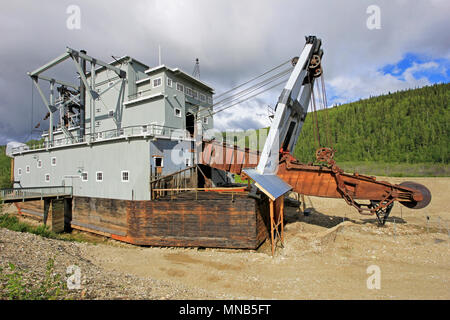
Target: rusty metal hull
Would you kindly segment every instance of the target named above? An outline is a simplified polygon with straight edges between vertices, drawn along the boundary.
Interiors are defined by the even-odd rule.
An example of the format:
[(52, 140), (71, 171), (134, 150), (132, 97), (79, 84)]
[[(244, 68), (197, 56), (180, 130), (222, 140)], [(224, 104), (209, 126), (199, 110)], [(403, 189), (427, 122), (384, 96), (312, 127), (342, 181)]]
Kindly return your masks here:
[[(69, 224), (75, 229), (96, 234), (137, 245), (193, 247), (210, 247), (244, 249), (256, 249), (270, 235), (269, 208), (268, 203), (248, 197), (246, 192), (235, 193), (205, 192), (185, 192), (154, 201), (138, 201), (83, 197), (74, 197), (72, 205), (72, 215)], [(43, 201), (17, 202), (18, 215), (27, 216), (42, 222), (44, 207)]]

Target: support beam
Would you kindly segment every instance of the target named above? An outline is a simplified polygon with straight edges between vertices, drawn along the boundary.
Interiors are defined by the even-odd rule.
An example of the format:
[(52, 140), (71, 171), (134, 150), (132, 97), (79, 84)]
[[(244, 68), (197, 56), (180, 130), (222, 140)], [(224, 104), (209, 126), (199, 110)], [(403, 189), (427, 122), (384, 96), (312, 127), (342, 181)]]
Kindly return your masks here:
[(87, 89), (89, 89), (85, 91), (88, 92), (91, 99), (95, 99), (95, 98), (92, 92), (89, 88), (90, 88), (90, 86), (85, 75), (85, 72), (83, 72), (83, 69), (81, 65), (81, 60), (79, 63), (76, 59), (76, 57), (73, 57), (73, 60), (77, 70), (80, 76), (80, 79), (82, 83), (85, 87)]
[(45, 76), (39, 75), (32, 76), (31, 73), (29, 73), (27, 74), (31, 77), (36, 77), (42, 80), (44, 80), (50, 82), (54, 81), (53, 82), (63, 86), (72, 88), (76, 90), (79, 90), (79, 86), (76, 86), (67, 82), (51, 78)]
[[(51, 95), (51, 100), (50, 104), (47, 100), (38, 83), (38, 78), (36, 77), (32, 77), (33, 82), (35, 85), (42, 99), (50, 114), (49, 129), (49, 141), (51, 146), (53, 142), (53, 114), (57, 109), (51, 104), (53, 99)], [(51, 82), (51, 92), (53, 92), (53, 82)]]
[(94, 58), (84, 53), (76, 51), (76, 50), (69, 48), (67, 48), (67, 52), (73, 57), (79, 57), (96, 65), (99, 65), (111, 70), (115, 72), (120, 78), (124, 78), (126, 77), (126, 73), (125, 71), (113, 66), (112, 65), (102, 61)]
[[(94, 138), (95, 140), (95, 99), (93, 99), (91, 94), (90, 105), (90, 131), (91, 139)], [(95, 63), (91, 62), (91, 91), (95, 91), (95, 80), (96, 76), (95, 71)]]
[[(53, 125), (54, 121), (53, 112), (50, 112), (49, 121), (49, 140), (50, 146), (53, 146), (54, 139), (53, 132)], [(50, 106), (54, 106), (54, 82), (52, 82), (54, 81), (50, 82)], [(56, 111), (56, 108), (54, 107), (52, 108), (55, 108)]]
[(79, 112), (80, 118), (79, 123), (80, 129), (80, 133), (79, 135), (82, 141), (85, 141), (85, 123), (86, 115), (85, 117), (86, 105), (86, 91), (88, 91), (91, 99), (94, 99), (89, 88), (90, 87), (85, 76), (86, 68), (86, 62), (83, 58), (79, 57), (80, 58), (76, 59), (80, 61), (74, 61), (80, 76), (80, 114)]
[(53, 60), (49, 62), (43, 66), (28, 74), (31, 76), (34, 77), (45, 71), (54, 66), (66, 60), (70, 56), (68, 52), (66, 52)]
[(275, 250), (277, 246), (278, 241), (281, 241), (281, 247), (284, 247), (284, 194), (275, 200), (269, 199), (270, 221), (270, 226), (271, 234), (270, 232), (271, 242), (272, 256), (274, 256)]

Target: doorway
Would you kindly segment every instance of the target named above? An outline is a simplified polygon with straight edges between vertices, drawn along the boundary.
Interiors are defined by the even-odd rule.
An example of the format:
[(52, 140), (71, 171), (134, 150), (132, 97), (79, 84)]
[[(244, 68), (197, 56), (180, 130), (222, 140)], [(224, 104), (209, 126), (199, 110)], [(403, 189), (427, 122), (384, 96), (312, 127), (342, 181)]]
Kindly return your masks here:
[(194, 135), (194, 126), (195, 122), (194, 115), (192, 113), (188, 112), (187, 114), (186, 112), (186, 129), (189, 133), (192, 138)]

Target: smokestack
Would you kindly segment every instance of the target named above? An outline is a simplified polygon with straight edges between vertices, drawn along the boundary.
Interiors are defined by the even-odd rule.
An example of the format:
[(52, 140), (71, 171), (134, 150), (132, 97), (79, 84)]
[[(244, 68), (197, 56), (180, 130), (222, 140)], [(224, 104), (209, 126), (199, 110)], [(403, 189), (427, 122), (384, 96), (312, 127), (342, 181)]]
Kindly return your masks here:
[[(82, 80), (81, 75), (80, 77), (80, 124), (79, 122), (80, 128), (80, 138), (84, 139), (85, 131), (85, 118), (86, 96), (86, 88)], [(86, 60), (80, 57), (81, 68), (84, 75), (86, 75)], [(80, 50), (80, 53), (86, 54), (87, 52), (84, 50)]]

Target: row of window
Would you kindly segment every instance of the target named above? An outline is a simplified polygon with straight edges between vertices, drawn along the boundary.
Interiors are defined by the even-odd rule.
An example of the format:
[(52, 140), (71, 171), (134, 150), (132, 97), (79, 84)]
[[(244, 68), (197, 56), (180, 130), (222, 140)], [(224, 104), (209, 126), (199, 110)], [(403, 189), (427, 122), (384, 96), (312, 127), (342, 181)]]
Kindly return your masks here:
[[(50, 161), (51, 166), (56, 166), (56, 157), (52, 157)], [(38, 160), (37, 163), (37, 168), (42, 168), (42, 160)], [(25, 171), (26, 169), (26, 173), (30, 173), (31, 169), (30, 170), (30, 165), (27, 165)], [(18, 174), (19, 176), (22, 175), (22, 168), (18, 168)]]
[[(124, 182), (129, 182), (129, 176), (130, 178), (129, 171), (121, 171), (121, 181)], [(104, 176), (103, 172), (99, 171), (97, 171), (96, 174), (96, 182), (102, 182), (104, 177)], [(86, 182), (88, 181), (88, 172), (82, 172), (81, 175), (81, 181)], [(45, 175), (45, 182), (50, 182), (50, 174), (48, 173), (46, 174)]]
[[(129, 182), (129, 176), (130, 178), (129, 171), (121, 171), (121, 175), (120, 173), (121, 178), (121, 182)], [(102, 182), (104, 178), (104, 173), (100, 171), (97, 171), (95, 174), (96, 182)], [(81, 179), (83, 182), (87, 182), (88, 180), (88, 172), (82, 172), (81, 175)]]
[[(210, 104), (212, 104), (212, 98), (196, 91), (188, 87), (186, 87), (182, 84), (181, 83), (177, 83), (176, 86), (176, 90), (177, 90), (186, 94), (186, 95), (198, 100), (199, 100), (202, 102), (206, 102)], [(167, 84), (171, 87), (173, 86), (171, 85)]]
[[(195, 99), (199, 100), (202, 102), (206, 102), (210, 104), (212, 104), (212, 98), (196, 91), (188, 87), (186, 87), (182, 84), (180, 83), (176, 83), (176, 89)], [(162, 85), (162, 78), (160, 77), (152, 80), (151, 81), (153, 89)], [(174, 85), (173, 81), (171, 78), (167, 78), (167, 86), (172, 88)]]

